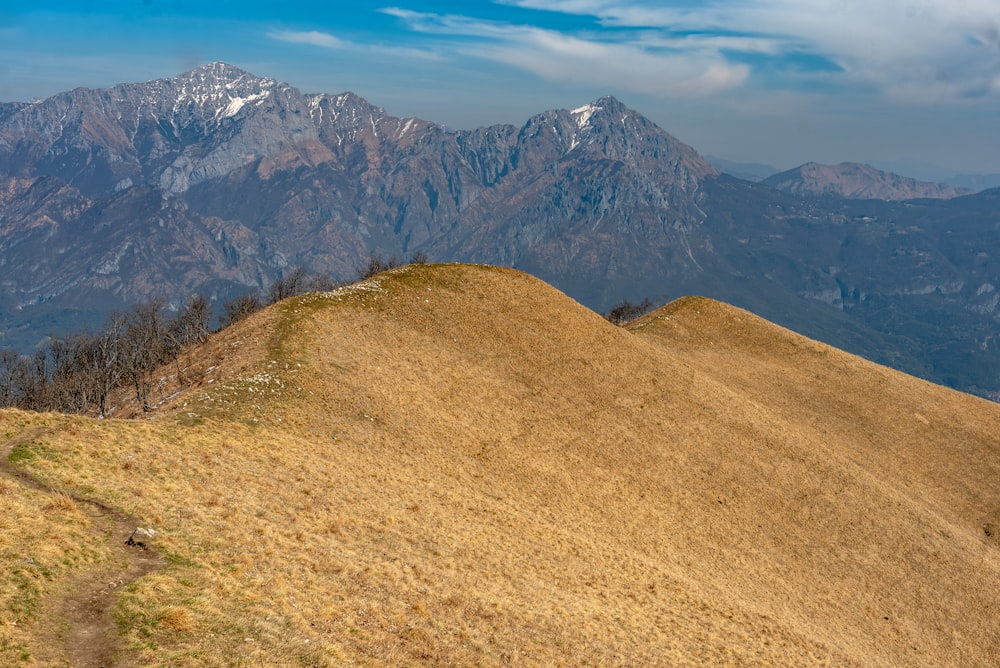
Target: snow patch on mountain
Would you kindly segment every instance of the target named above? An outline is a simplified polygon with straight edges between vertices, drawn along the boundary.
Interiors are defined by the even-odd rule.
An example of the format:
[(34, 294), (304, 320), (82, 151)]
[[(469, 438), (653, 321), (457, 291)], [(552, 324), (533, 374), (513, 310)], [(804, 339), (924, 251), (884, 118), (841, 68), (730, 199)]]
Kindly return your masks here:
[(575, 118), (578, 128), (582, 129), (587, 125), (590, 119), (595, 112), (600, 111), (602, 107), (592, 103), (589, 103), (571, 111), (571, 115)]
[(220, 119), (231, 117), (237, 114), (246, 104), (255, 103), (258, 105), (269, 96), (269, 92), (258, 93), (247, 97), (235, 97), (231, 98), (229, 104), (224, 108), (220, 109), (217, 113), (217, 118)]

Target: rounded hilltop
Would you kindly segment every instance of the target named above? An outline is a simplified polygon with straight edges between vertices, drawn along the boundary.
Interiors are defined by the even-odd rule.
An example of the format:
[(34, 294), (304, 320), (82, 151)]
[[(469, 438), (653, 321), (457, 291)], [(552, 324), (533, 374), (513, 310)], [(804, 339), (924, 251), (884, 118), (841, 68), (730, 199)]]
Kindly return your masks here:
[[(18, 462), (24, 470), (130, 511), (157, 531), (167, 564), (129, 589), (123, 647), (145, 665), (248, 661), (335, 666), (343, 662), (494, 665), (610, 664), (987, 665), (995, 658), (998, 624), (987, 595), (1000, 573), (997, 528), (1000, 407), (895, 372), (816, 343), (717, 301), (687, 297), (620, 328), (533, 277), (510, 269), (467, 265), (420, 265), (395, 269), (350, 287), (287, 299), (219, 333), (182, 362), (200, 385), (175, 397), (149, 421), (75, 419), (34, 437), (33, 456)], [(7, 434), (27, 433), (36, 418), (3, 414)], [(18, 641), (31, 648), (40, 638), (19, 630)], [(45, 585), (55, 592), (72, 574), (67, 572)]]

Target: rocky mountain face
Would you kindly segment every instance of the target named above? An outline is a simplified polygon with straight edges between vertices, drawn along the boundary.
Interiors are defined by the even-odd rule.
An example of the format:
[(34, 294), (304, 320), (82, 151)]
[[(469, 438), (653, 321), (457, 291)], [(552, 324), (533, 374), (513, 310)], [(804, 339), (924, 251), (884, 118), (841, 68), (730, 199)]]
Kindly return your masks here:
[(479, 262), (511, 266), (533, 273), (598, 311), (624, 298), (660, 300), (696, 293), (728, 301), (824, 341), (939, 382), (981, 393), (1000, 390), (1000, 346), (994, 333), (1000, 313), (1000, 266), (993, 259), (1000, 247), (1000, 208), (995, 191), (940, 201), (893, 202), (803, 197), (723, 175), (693, 150), (614, 98), (602, 98), (573, 110), (546, 110), (523, 123), (456, 132), (424, 120), (397, 118), (353, 94), (304, 94), (290, 86), (216, 62), (174, 78), (99, 90), (78, 89), (34, 104), (0, 104), (0, 345), (29, 350), (48, 333), (98, 326), (111, 310), (160, 295), (175, 305), (197, 290), (217, 302), (268, 285), (298, 266), (348, 279), (370, 254), (407, 256), (421, 250), (433, 260)]
[[(297, 264), (347, 277), (369, 253), (404, 254), (426, 249), (432, 257), (569, 267), (581, 251), (547, 257), (567, 233), (583, 238), (602, 225), (602, 244), (623, 230), (656, 231), (675, 241), (704, 217), (693, 200), (702, 179), (717, 173), (701, 156), (613, 98), (603, 98), (573, 111), (549, 111), (532, 118), (522, 127), (500, 126), (458, 133), (418, 119), (398, 119), (353, 94), (305, 96), (293, 88), (217, 62), (172, 79), (99, 90), (78, 89), (32, 105), (6, 105), (0, 124), (0, 172), (5, 200), (1, 214), (6, 320), (40, 304), (74, 307), (111, 301), (125, 304), (164, 289), (173, 300), (192, 290), (208, 290), (214, 297), (267, 284)], [(27, 326), (37, 336), (37, 322)]]
[(826, 165), (810, 162), (793, 169), (767, 177), (763, 182), (784, 192), (807, 196), (834, 196), (858, 199), (876, 199), (894, 201), (923, 198), (947, 199), (975, 192), (968, 188), (959, 188), (944, 184), (922, 181), (879, 170), (866, 164), (845, 162), (834, 165)]

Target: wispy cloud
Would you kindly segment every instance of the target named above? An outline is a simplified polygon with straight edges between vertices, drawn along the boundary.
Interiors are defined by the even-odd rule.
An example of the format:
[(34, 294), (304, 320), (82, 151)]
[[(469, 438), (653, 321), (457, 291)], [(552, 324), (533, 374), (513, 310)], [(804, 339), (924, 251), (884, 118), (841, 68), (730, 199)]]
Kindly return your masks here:
[(480, 20), (464, 16), (434, 14), (387, 7), (383, 12), (401, 19), (413, 31), (459, 38), (451, 47), (456, 53), (514, 66), (553, 81), (593, 84), (604, 88), (612, 87), (650, 94), (701, 97), (738, 86), (748, 77), (749, 67), (742, 63), (730, 63), (716, 51), (707, 49), (683, 50), (672, 48), (668, 45), (645, 42), (642, 34), (625, 40), (619, 35), (607, 40), (595, 36), (573, 35), (534, 26)]
[(732, 64), (710, 54), (662, 55), (633, 44), (609, 44), (571, 37), (544, 30), (523, 30), (503, 44), (475, 47), (469, 50), (477, 55), (517, 66), (551, 80), (612, 86), (649, 94), (697, 97), (713, 94), (740, 85), (748, 76), (749, 68), (742, 64)]
[(375, 57), (384, 57), (435, 62), (443, 60), (439, 54), (431, 50), (395, 45), (374, 43), (368, 44), (361, 44), (336, 37), (328, 33), (319, 31), (305, 31), (273, 30), (266, 33), (267, 38), (279, 41), (296, 44), (303, 44), (330, 49), (347, 50), (369, 54)]
[(1000, 5), (994, 0), (959, 0), (935, 2), (884, 0), (725, 0), (667, 3), (648, 0), (500, 0), (505, 5), (591, 17), (607, 29), (646, 29), (678, 48), (715, 51), (723, 57), (729, 49), (776, 54), (809, 54), (835, 64), (844, 83), (870, 87), (891, 100), (919, 102), (957, 100), (985, 91), (996, 94), (995, 80), (1000, 69)]
[(351, 43), (340, 39), (328, 33), (317, 31), (305, 31), (273, 30), (266, 33), (266, 37), (279, 41), (300, 44), (304, 44), (326, 48), (339, 49), (349, 48)]

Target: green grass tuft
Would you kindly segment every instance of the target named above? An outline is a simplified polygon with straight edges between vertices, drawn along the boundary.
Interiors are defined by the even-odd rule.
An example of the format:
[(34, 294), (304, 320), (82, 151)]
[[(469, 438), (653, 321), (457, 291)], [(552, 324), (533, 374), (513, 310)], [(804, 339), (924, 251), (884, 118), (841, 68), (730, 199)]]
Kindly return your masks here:
[(29, 461), (35, 458), (37, 454), (34, 448), (32, 448), (30, 443), (21, 443), (13, 448), (8, 456), (8, 462), (11, 464), (15, 464)]

